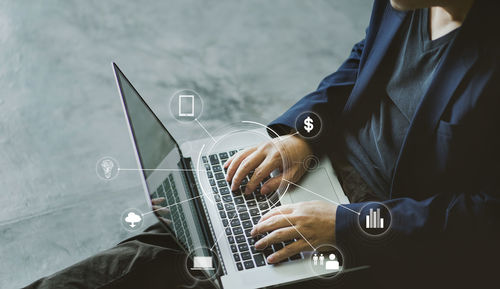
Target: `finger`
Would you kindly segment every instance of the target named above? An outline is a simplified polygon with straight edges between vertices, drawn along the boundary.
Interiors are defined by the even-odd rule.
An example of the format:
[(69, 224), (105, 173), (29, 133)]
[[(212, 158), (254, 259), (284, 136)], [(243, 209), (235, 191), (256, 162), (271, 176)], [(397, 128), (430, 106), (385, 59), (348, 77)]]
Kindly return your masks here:
[(289, 214), (293, 212), (293, 208), (292, 205), (281, 205), (283, 206), (279, 206), (272, 209), (267, 213), (263, 216), (261, 218), (259, 221), (259, 223), (263, 222), (274, 216), (279, 215)]
[(233, 177), (231, 185), (231, 190), (234, 191), (239, 188), (240, 185), (242, 180), (249, 174), (251, 170), (255, 169), (265, 158), (265, 154), (259, 151), (255, 151), (242, 161)]
[(240, 164), (245, 158), (256, 150), (255, 146), (253, 148), (246, 149), (248, 150), (238, 152), (237, 154), (233, 156), (234, 158), (229, 166), (227, 173), (226, 180), (228, 182), (232, 180), (233, 176)]
[(274, 244), (286, 241), (292, 240), (301, 236), (300, 235), (293, 227), (288, 227), (286, 228), (282, 228), (274, 231), (258, 241), (255, 245), (255, 249), (261, 250), (265, 248), (267, 244)]
[(167, 199), (165, 197), (161, 197), (159, 198), (155, 198), (151, 200), (152, 204), (156, 205), (160, 204)]
[(279, 174), (279, 175), (274, 177), (270, 179), (264, 183), (261, 189), (261, 193), (265, 195), (273, 192), (277, 190), (281, 183), (283, 178), (283, 174)]
[(281, 228), (287, 227), (291, 225), (289, 221), (282, 215), (276, 215), (272, 217), (271, 217), (267, 220), (254, 226), (254, 227), (251, 232), (252, 237), (253, 236), (275, 230)]
[(267, 259), (268, 263), (278, 263), (290, 257), (310, 248), (310, 246), (302, 239), (300, 239), (296, 241), (291, 243), (292, 244), (287, 245), (282, 249), (269, 256)]
[(262, 163), (256, 168), (250, 180), (246, 186), (245, 194), (247, 194), (253, 192), (264, 178), (270, 175), (272, 171), (278, 167), (278, 165), (272, 160), (267, 157), (266, 157)]

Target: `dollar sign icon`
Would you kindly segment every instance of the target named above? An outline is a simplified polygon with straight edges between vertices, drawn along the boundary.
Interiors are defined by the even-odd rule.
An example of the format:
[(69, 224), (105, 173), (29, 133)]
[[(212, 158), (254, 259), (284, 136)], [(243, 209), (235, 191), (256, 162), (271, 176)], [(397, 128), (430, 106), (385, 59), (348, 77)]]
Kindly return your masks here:
[(313, 120), (308, 116), (304, 121), (304, 128), (307, 132), (308, 133), (309, 133), (314, 129)]

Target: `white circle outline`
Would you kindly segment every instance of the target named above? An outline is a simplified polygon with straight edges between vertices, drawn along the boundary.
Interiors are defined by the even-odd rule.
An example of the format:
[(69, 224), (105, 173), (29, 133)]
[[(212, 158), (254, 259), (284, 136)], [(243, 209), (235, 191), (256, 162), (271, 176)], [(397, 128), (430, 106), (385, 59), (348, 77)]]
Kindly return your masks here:
[[(179, 89), (172, 94), (170, 98), (169, 105), (169, 112), (172, 117), (177, 121), (184, 124), (190, 123), (195, 121), (200, 118), (203, 113), (204, 107), (204, 103), (203, 99), (199, 93), (193, 89)], [(192, 120), (187, 120), (185, 121), (178, 119), (172, 110), (172, 103), (175, 97), (176, 96), (185, 91), (190, 92), (191, 92), (195, 94), (197, 96), (201, 103), (201, 109), (199, 114), (194, 116)]]
[[(313, 274), (315, 274), (316, 278), (322, 279), (331, 280), (342, 274), (343, 271), (346, 263), (345, 256), (345, 254), (338, 247), (331, 244), (321, 244), (323, 245), (316, 246), (316, 248), (312, 251), (308, 251), (308, 256), (307, 256), (310, 269)], [(328, 276), (328, 274), (319, 274), (314, 270), (312, 258), (314, 252), (318, 252), (318, 248), (319, 249), (323, 247), (329, 247), (335, 249), (341, 255), (343, 264), (344, 265), (340, 266), (339, 270), (331, 273), (334, 275)], [(338, 256), (336, 259), (339, 260)], [(325, 255), (325, 259), (327, 258)]]
[[(119, 174), (120, 170), (120, 166), (118, 162), (115, 158), (107, 156), (105, 157), (101, 157), (96, 163), (96, 168), (95, 166), (96, 174), (101, 180), (107, 181), (110, 181), (116, 178)], [(113, 161), (116, 166), (116, 174), (110, 178), (108, 179), (104, 177), (102, 177), (99, 173), (100, 168), (99, 166), (102, 161), (106, 159), (109, 159)]]
[[(144, 222), (144, 217), (142, 211), (136, 208), (128, 208), (122, 212), (120, 219), (120, 222), (123, 228), (127, 231), (131, 232), (135, 232), (139, 230), (142, 226)], [(128, 228), (131, 226), (125, 226), (124, 221), (125, 214), (129, 213), (131, 212), (138, 213), (141, 217), (140, 225), (133, 228)]]
[[(389, 232), (393, 222), (393, 217), (390, 209), (384, 204), (380, 202), (376, 202), (372, 201), (364, 205), (360, 210), (360, 215), (358, 215), (357, 219), (356, 217), (358, 226), (362, 232), (366, 235), (370, 237), (378, 238), (383, 236)], [(365, 231), (362, 226), (361, 223), (360, 219), (361, 213), (364, 209), (366, 207), (372, 204), (378, 204), (384, 206), (387, 210), (390, 216), (391, 221), (389, 225), (385, 230), (385, 231), (379, 234), (371, 234)]]
[[(188, 254), (186, 254), (186, 257), (184, 261), (184, 266), (186, 271), (190, 277), (194, 280), (201, 282), (212, 280), (217, 277), (219, 271), (222, 264), (219, 259), (217, 252), (212, 249), (205, 246), (200, 246), (190, 250)], [(217, 260), (217, 265), (218, 265), (215, 269), (213, 274), (205, 279), (198, 278), (192, 275), (188, 267), (188, 261), (190, 256), (200, 249), (202, 249), (200, 250), (206, 249), (211, 252), (213, 257), (214, 256)]]
[[(323, 119), (316, 113), (312, 111), (305, 111), (301, 113), (295, 118), (294, 124), (296, 132), (302, 137), (306, 139), (313, 139), (317, 138), (320, 135), (323, 130)], [(305, 136), (301, 134), (297, 127), (297, 122), (300, 117), (305, 114), (314, 114), (320, 121), (320, 128), (318, 132), (314, 135), (312, 136)]]

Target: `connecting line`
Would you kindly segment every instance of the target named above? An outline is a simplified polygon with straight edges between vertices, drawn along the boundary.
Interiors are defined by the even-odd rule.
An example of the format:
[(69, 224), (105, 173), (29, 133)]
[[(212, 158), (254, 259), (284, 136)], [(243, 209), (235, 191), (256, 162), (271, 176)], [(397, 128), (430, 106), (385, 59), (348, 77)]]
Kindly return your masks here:
[(215, 139), (208, 131), (198, 120), (197, 118), (194, 119), (201, 127), (211, 138), (214, 142), (218, 142)]
[(360, 215), (360, 213), (353, 210), (339, 203), (329, 199), (310, 190), (295, 183), (285, 179), (282, 179), (285, 181), (306, 191), (311, 193), (324, 199), (328, 201), (336, 204), (341, 207), (358, 215)]
[(151, 213), (167, 208), (169, 208), (173, 206), (181, 204), (201, 197), (202, 196), (197, 196), (195, 197), (181, 201), (177, 203), (174, 203), (174, 204), (162, 207), (159, 208), (142, 214), (140, 215), (144, 216)]
[(202, 170), (186, 169), (140, 169), (122, 168), (118, 168), (119, 171), (201, 171), (206, 172), (206, 170)]

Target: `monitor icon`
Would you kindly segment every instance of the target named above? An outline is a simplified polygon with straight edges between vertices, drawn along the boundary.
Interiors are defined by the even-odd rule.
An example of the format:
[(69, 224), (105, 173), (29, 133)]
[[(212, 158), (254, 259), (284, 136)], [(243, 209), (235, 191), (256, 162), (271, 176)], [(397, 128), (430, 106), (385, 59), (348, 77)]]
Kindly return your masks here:
[(195, 110), (194, 109), (194, 95), (191, 95), (181, 94), (179, 95), (178, 96), (178, 104), (179, 102), (178, 115), (181, 117), (194, 117)]
[(208, 256), (194, 256), (193, 259), (193, 268), (190, 269), (193, 270), (214, 270), (213, 266), (212, 265), (212, 257)]

